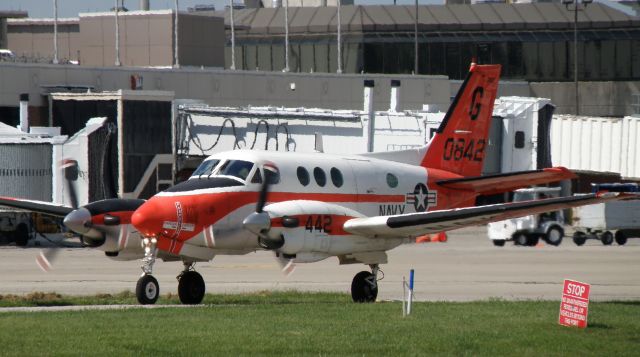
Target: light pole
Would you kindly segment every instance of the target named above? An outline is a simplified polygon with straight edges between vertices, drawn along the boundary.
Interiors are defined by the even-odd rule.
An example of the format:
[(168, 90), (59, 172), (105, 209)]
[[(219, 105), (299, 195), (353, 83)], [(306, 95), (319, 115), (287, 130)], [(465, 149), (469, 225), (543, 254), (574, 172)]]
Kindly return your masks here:
[(58, 5), (57, 0), (53, 0), (54, 20), (54, 57), (53, 61), (54, 65), (59, 63), (58, 52)]
[[(577, 31), (578, 21), (578, 13), (586, 8), (588, 4), (592, 3), (593, 0), (562, 0), (562, 2), (565, 6), (568, 11), (574, 11), (574, 74), (575, 96), (575, 114), (579, 115), (580, 109), (579, 111), (578, 72), (578, 42), (577, 37), (578, 29)], [(580, 6), (580, 2), (583, 4), (582, 9)]]

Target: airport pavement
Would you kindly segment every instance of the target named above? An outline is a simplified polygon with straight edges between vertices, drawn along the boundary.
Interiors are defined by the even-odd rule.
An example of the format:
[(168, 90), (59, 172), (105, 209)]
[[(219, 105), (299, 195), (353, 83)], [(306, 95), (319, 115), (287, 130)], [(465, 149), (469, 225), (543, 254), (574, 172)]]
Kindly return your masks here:
[[(518, 247), (508, 243), (505, 247), (494, 247), (487, 237), (485, 228), (472, 228), (450, 232), (448, 243), (427, 243), (401, 246), (389, 252), (389, 263), (382, 266), (384, 277), (379, 286), (379, 299), (402, 299), (402, 277), (408, 277), (410, 269), (415, 269), (415, 296), (417, 300), (441, 301), (462, 301), (498, 298), (512, 300), (531, 299), (560, 300), (563, 279), (568, 278), (592, 284), (591, 297), (595, 300), (640, 300), (640, 239), (632, 239), (624, 246), (604, 246), (598, 241), (589, 241), (579, 248), (568, 238), (560, 246)], [(79, 295), (132, 291), (141, 272), (139, 261), (119, 262), (106, 258), (102, 252), (85, 248), (65, 249), (60, 254), (52, 271), (44, 274), (35, 263), (38, 248), (0, 247), (0, 294), (24, 294), (35, 291)], [(309, 264), (297, 264), (297, 268), (291, 276), (285, 277), (270, 252), (260, 252), (242, 256), (219, 256), (210, 262), (197, 264), (196, 269), (204, 276), (208, 293), (234, 293), (270, 290), (335, 291), (349, 293), (352, 276), (366, 267), (360, 264), (339, 266), (336, 258)], [(160, 283), (161, 293), (177, 293), (176, 276), (183, 267), (179, 262), (164, 263), (160, 261), (155, 265), (154, 274)]]

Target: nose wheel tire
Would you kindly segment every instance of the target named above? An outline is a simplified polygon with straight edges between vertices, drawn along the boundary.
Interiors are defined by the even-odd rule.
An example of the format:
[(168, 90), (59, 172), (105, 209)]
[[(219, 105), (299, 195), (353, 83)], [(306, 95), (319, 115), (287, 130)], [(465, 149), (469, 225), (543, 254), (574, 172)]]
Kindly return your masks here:
[(371, 272), (366, 271), (362, 271), (354, 276), (351, 287), (351, 292), (353, 301), (361, 303), (370, 302), (375, 302), (378, 292), (378, 287), (377, 283), (376, 278)]
[(136, 296), (139, 303), (143, 305), (154, 304), (157, 300), (159, 296), (159, 285), (157, 280), (151, 275), (145, 273), (138, 281), (136, 287)]
[(198, 304), (202, 302), (205, 292), (205, 283), (201, 275), (194, 271), (188, 271), (183, 273), (179, 279), (178, 288), (178, 293), (180, 300), (183, 304)]

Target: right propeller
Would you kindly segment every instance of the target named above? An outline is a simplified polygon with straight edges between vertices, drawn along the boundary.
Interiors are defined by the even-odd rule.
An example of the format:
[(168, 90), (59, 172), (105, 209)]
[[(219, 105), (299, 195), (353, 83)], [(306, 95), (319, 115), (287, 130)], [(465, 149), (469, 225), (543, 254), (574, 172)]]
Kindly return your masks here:
[(268, 212), (265, 212), (264, 209), (271, 186), (279, 181), (279, 171), (274, 165), (270, 164), (263, 165), (264, 177), (262, 184), (258, 193), (258, 199), (256, 203), (256, 210), (244, 219), (243, 224), (244, 228), (257, 235), (259, 245), (265, 249), (272, 250), (280, 248), (284, 244), (284, 240), (281, 236), (273, 237), (268, 234), (271, 227), (271, 218)]
[[(245, 218), (243, 222), (243, 227), (257, 236), (258, 244), (263, 248), (269, 250), (276, 250), (280, 248), (284, 245), (284, 239), (281, 234), (276, 237), (272, 237), (269, 233), (271, 226), (271, 218), (268, 212), (265, 212), (264, 209), (271, 186), (279, 182), (279, 171), (274, 165), (270, 164), (263, 165), (264, 177), (262, 184), (258, 193), (258, 198), (255, 211)], [(276, 252), (276, 258), (282, 270), (286, 276), (290, 275), (295, 269), (295, 265), (291, 259), (284, 258), (282, 255)]]

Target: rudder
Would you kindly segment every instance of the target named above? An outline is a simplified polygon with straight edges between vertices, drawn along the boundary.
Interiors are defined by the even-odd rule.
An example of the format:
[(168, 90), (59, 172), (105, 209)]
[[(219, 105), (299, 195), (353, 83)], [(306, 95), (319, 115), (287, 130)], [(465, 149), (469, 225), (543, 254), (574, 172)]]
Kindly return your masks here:
[(460, 88), (435, 135), (429, 143), (421, 165), (428, 168), (445, 170), (463, 176), (479, 176), (482, 170), (488, 137), (501, 69), (501, 65), (480, 65), (472, 64), (468, 74)]

